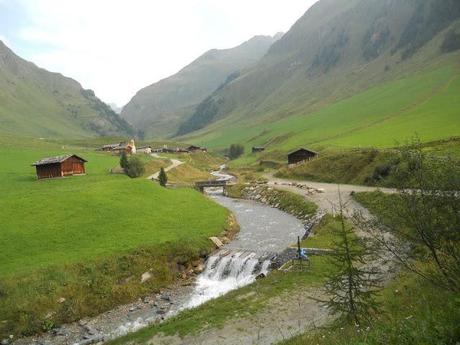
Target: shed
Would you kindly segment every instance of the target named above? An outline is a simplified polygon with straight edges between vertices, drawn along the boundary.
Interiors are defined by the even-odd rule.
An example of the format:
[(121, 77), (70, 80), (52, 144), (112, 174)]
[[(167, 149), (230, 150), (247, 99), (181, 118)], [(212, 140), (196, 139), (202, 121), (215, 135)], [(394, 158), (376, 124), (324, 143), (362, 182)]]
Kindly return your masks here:
[(73, 154), (71, 155), (66, 155), (51, 157), (44, 158), (31, 165), (36, 167), (37, 178), (39, 179), (60, 177), (85, 174), (85, 168), (84, 164), (88, 161), (78, 156)]
[(186, 150), (189, 152), (199, 152), (199, 151), (203, 152), (207, 152), (207, 149), (206, 148), (198, 147), (200, 146), (190, 145)]
[(265, 147), (252, 147), (252, 152), (253, 154), (257, 153), (262, 152), (265, 150)]
[(318, 153), (314, 151), (302, 148), (299, 149), (288, 154), (288, 165), (295, 164), (305, 161), (308, 161), (312, 159), (318, 155)]

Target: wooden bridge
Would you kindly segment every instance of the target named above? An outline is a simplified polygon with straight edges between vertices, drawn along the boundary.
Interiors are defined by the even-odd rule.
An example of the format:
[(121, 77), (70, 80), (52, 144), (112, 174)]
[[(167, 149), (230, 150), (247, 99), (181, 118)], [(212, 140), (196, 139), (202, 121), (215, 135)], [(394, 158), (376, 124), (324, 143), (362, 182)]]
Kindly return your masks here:
[(233, 184), (234, 183), (231, 183), (227, 180), (210, 180), (208, 181), (199, 181), (195, 182), (195, 188), (201, 191), (202, 192), (204, 192), (204, 188), (218, 188), (222, 187), (225, 193), (226, 187)]

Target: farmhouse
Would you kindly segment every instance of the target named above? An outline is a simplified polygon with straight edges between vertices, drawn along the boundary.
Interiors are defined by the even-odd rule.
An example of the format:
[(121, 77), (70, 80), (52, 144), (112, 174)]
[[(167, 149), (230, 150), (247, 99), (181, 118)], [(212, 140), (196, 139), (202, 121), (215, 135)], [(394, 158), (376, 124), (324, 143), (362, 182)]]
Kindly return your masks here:
[(103, 146), (100, 150), (108, 152), (113, 152), (111, 153), (120, 155), (123, 151), (129, 154), (135, 154), (136, 152), (136, 147), (133, 139), (127, 144), (122, 142), (117, 144), (108, 144)]
[(203, 152), (207, 152), (207, 149), (205, 148), (200, 147), (193, 145), (189, 146), (186, 150), (189, 152), (201, 152), (199, 151)]
[(297, 164), (304, 161), (308, 161), (312, 159), (318, 155), (318, 153), (314, 151), (302, 148), (299, 149), (288, 154), (288, 165)]
[(31, 165), (36, 167), (37, 178), (39, 179), (60, 177), (85, 174), (85, 168), (84, 164), (88, 161), (76, 155), (64, 155), (60, 156), (44, 158)]
[(136, 149), (137, 153), (141, 153), (150, 154), (152, 153), (152, 149), (151, 146), (147, 146), (145, 147), (140, 147)]
[(263, 147), (252, 147), (252, 152), (253, 154), (261, 152), (262, 152), (266, 149)]

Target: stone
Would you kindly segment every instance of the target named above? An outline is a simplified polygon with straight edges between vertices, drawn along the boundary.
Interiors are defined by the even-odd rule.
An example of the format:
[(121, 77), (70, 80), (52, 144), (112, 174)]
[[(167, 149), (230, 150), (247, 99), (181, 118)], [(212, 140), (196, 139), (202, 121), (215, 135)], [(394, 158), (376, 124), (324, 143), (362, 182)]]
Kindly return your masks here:
[(203, 264), (200, 264), (200, 265), (194, 268), (194, 273), (198, 274), (203, 272), (205, 267)]
[(170, 301), (171, 299), (171, 297), (169, 293), (164, 293), (161, 295), (161, 299), (166, 301)]
[(65, 302), (67, 300), (63, 297), (60, 297), (57, 302), (61, 304)]
[(261, 274), (257, 275), (255, 279), (257, 280), (265, 278), (267, 276), (263, 273), (259, 273)]
[(141, 277), (141, 283), (144, 283), (152, 278), (152, 274), (151, 273), (147, 271), (148, 272), (143, 273)]
[(209, 238), (217, 248), (219, 248), (223, 247), (224, 244), (222, 242), (219, 238), (215, 237), (211, 237)]
[(3, 339), (0, 344), (3, 345), (8, 345), (9, 343), (9, 339)]

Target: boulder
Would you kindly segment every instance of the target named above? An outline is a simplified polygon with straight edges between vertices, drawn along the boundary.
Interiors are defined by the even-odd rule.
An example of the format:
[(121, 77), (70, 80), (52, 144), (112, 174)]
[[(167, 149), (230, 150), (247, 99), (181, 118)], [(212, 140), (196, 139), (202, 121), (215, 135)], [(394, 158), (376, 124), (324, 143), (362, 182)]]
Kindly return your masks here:
[(152, 274), (150, 272), (146, 272), (142, 274), (141, 279), (141, 283), (143, 283), (151, 279), (152, 278)]

